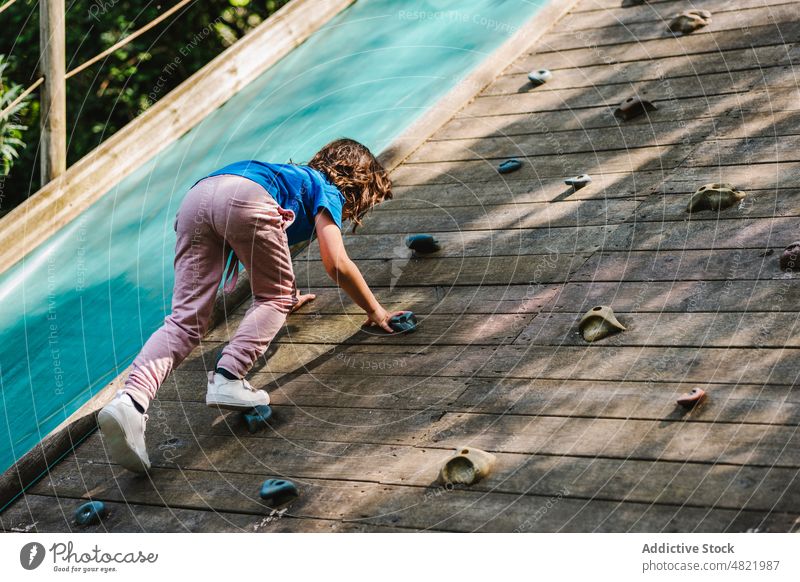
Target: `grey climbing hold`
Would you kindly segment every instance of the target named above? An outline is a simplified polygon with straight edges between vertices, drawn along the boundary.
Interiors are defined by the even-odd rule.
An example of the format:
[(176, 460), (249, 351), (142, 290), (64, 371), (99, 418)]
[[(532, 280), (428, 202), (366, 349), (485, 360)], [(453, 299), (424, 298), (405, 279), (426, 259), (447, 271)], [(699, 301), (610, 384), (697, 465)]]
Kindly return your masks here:
[(634, 119), (644, 114), (649, 111), (654, 111), (658, 109), (654, 104), (649, 101), (638, 96), (631, 96), (624, 100), (615, 111), (614, 114), (617, 118), (627, 121)]
[(583, 174), (581, 175), (566, 179), (564, 181), (565, 184), (571, 186), (576, 190), (580, 189), (592, 182), (592, 178), (587, 174)]
[(492, 470), (497, 459), (493, 454), (474, 448), (465, 446), (458, 448), (454, 454), (447, 460), (440, 471), (439, 480), (443, 485), (454, 484), (461, 484), (470, 485), (479, 481), (487, 476)]
[(677, 400), (677, 403), (685, 408), (692, 408), (701, 402), (706, 397), (706, 392), (699, 388), (693, 388), (690, 392), (680, 395)]
[(611, 307), (607, 306), (597, 306), (592, 309), (583, 316), (579, 323), (579, 328), (585, 341), (589, 342), (593, 342), (627, 329), (617, 319)]
[(687, 212), (691, 213), (706, 210), (712, 210), (719, 211), (731, 207), (746, 197), (746, 193), (737, 189), (735, 186), (725, 183), (709, 183), (701, 187), (694, 193), (687, 206)]
[(272, 408), (268, 405), (258, 405), (242, 414), (244, 420), (250, 433), (253, 434), (267, 426), (267, 421), (272, 417)]
[(800, 241), (796, 241), (787, 247), (783, 252), (780, 259), (780, 266), (782, 270), (789, 271), (800, 271)]
[(260, 496), (268, 505), (275, 506), (279, 506), (289, 502), (295, 499), (299, 496), (299, 491), (296, 485), (290, 480), (271, 478), (264, 481), (260, 491)]
[(101, 501), (91, 501), (83, 504), (78, 507), (75, 512), (75, 520), (78, 526), (87, 526), (99, 524), (107, 515), (107, 510), (105, 504)]
[(522, 162), (516, 159), (508, 159), (500, 164), (497, 169), (498, 173), (503, 174), (514, 172), (518, 170), (523, 166)]
[(544, 84), (552, 78), (552, 72), (547, 69), (541, 69), (532, 71), (528, 74), (528, 78), (531, 83), (535, 86), (539, 86)]
[(396, 333), (410, 333), (415, 332), (418, 324), (417, 319), (413, 312), (409, 311), (404, 311), (390, 318), (389, 325)]
[(688, 34), (706, 26), (711, 23), (711, 14), (708, 10), (692, 9), (683, 12), (673, 18), (668, 27), (671, 32), (675, 33)]
[(428, 254), (436, 252), (441, 249), (437, 239), (433, 236), (428, 234), (416, 234), (407, 236), (405, 243), (408, 248), (419, 254)]

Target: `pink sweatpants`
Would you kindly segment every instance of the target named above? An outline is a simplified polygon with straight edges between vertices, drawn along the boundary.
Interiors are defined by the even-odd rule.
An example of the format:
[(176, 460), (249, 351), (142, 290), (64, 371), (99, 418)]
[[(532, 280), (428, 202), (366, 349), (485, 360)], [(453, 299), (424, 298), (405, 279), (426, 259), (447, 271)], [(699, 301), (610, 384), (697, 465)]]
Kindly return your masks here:
[(171, 313), (160, 328), (150, 337), (133, 363), (133, 367), (124, 388), (145, 410), (168, 374), (183, 361), (198, 344), (206, 331), (229, 251), (231, 247), (249, 272), (253, 301), (236, 332), (224, 349), (217, 365), (243, 378), (281, 328), (295, 301), (293, 272), (286, 230), (294, 219), (293, 212), (281, 208), (261, 186), (243, 177), (224, 175), (203, 179), (188, 192), (179, 209), (175, 223), (177, 238), (174, 266), (175, 279)]

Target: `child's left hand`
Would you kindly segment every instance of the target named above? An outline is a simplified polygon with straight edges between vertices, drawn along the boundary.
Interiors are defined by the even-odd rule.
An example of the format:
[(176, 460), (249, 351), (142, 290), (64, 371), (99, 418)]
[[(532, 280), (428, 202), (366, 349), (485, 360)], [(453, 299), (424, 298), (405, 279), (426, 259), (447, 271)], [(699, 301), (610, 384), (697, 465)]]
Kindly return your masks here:
[(291, 311), (292, 312), (296, 311), (308, 302), (312, 301), (316, 298), (316, 294), (301, 294), (299, 288), (296, 292), (297, 301), (293, 307)]

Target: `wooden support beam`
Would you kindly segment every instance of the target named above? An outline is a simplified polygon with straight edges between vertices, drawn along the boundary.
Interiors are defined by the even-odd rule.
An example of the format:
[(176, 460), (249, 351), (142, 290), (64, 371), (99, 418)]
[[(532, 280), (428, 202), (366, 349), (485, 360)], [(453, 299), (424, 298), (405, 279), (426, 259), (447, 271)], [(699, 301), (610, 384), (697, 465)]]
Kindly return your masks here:
[(41, 0), (40, 5), (40, 34), (41, 72), (45, 79), (41, 97), (41, 181), (42, 187), (66, 171), (66, 102), (65, 63), (65, 0)]

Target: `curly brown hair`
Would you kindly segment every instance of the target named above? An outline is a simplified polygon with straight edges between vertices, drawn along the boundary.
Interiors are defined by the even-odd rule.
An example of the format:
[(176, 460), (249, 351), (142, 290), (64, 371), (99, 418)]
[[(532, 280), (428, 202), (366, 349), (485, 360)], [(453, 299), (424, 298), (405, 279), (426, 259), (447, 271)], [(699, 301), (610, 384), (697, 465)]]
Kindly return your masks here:
[(351, 220), (353, 233), (361, 223), (361, 219), (372, 207), (381, 202), (392, 198), (391, 183), (388, 173), (368, 148), (355, 140), (344, 138), (332, 141), (319, 150), (307, 164), (324, 174), (328, 180), (338, 188), (344, 197), (343, 220)]

